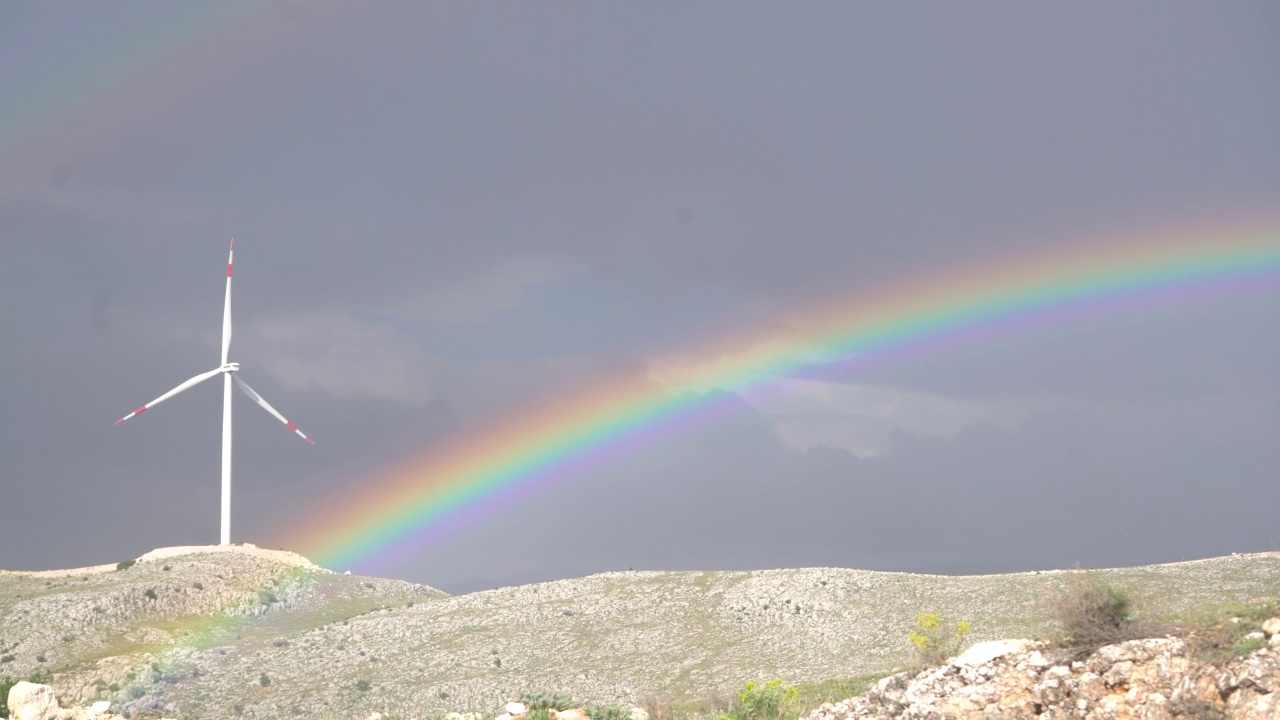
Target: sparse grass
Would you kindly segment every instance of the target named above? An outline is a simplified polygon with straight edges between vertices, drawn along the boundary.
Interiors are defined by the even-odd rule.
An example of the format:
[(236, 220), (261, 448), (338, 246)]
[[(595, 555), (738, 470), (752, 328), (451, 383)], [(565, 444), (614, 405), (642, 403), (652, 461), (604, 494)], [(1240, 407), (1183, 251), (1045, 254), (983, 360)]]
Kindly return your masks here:
[(834, 703), (863, 694), (879, 681), (893, 673), (878, 673), (853, 677), (837, 678), (820, 682), (798, 683), (799, 695), (797, 702), (803, 715), (825, 703)]
[(1262, 622), (1280, 613), (1280, 606), (1275, 599), (1259, 598), (1248, 602), (1226, 604), (1181, 615), (1170, 620), (1170, 632), (1187, 640), (1196, 656), (1209, 662), (1221, 662), (1252, 652), (1265, 646), (1265, 640), (1247, 637), (1250, 633), (1259, 632)]

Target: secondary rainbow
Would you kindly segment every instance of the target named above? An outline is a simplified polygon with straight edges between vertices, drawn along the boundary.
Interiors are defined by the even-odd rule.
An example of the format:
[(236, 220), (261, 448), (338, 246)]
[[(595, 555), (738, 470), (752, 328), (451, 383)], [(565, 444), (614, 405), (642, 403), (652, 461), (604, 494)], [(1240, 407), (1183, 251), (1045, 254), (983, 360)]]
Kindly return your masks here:
[(599, 463), (728, 412), (727, 392), (759, 388), (776, 378), (838, 374), (980, 338), (1124, 312), (1140, 306), (1192, 301), (1205, 296), (1280, 289), (1280, 225), (1271, 224), (1260, 230), (1158, 236), (1133, 242), (1111, 239), (921, 278), (852, 296), (806, 314), (785, 329), (762, 335), (730, 338), (691, 354), (674, 387), (640, 378), (624, 379), (583, 390), (574, 397), (512, 416), (485, 430), (431, 450), (361, 484), (361, 496), (335, 498), (283, 540), (283, 545), (335, 570), (393, 563), (435, 536), (463, 524), (496, 505), (508, 504), (587, 465)]
[[(202, 105), (215, 108), (218, 90), (250, 70), (259, 68), (306, 36), (271, 3), (192, 3), (174, 5), (148, 16), (134, 32), (123, 35), (118, 43), (69, 66), (38, 74), (32, 86), (16, 91), (0, 109), (0, 192), (29, 192), (32, 182), (45, 183), (56, 166), (93, 167), (150, 133), (163, 130), (171, 116)], [(308, 34), (319, 24), (330, 28), (358, 3), (326, 5), (324, 13), (308, 13)]]

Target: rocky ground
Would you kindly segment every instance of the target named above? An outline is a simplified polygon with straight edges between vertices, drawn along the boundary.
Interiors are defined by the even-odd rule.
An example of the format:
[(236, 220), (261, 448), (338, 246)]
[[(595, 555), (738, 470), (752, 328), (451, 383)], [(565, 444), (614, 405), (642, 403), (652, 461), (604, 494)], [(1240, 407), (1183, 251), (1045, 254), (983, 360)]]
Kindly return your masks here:
[[(151, 710), (172, 716), (210, 718), (357, 718), (375, 711), (405, 716), (439, 716), (449, 711), (490, 713), (497, 704), (525, 692), (555, 690), (601, 705), (634, 705), (650, 693), (675, 698), (740, 687), (746, 680), (777, 677), (793, 682), (889, 673), (912, 662), (913, 650), (906, 637), (920, 611), (975, 621), (969, 641), (1045, 636), (1049, 621), (1036, 602), (1063, 579), (1060, 572), (954, 577), (832, 569), (737, 572), (621, 572), (450, 597), (424, 585), (328, 573), (295, 556), (279, 557), (270, 552), (206, 552), (198, 548), (152, 555), (121, 571), (109, 566), (59, 574), (0, 573), (0, 675), (42, 679), (70, 704), (106, 701), (117, 712)], [(1098, 572), (1113, 582), (1140, 588), (1167, 613), (1280, 595), (1280, 557), (1260, 554)]]
[(1189, 642), (1176, 638), (1141, 639), (1107, 646), (1075, 659), (1070, 652), (1025, 640), (981, 642), (942, 667), (930, 668), (912, 676), (905, 673), (887, 677), (862, 696), (821, 706), (802, 720), (966, 720), (970, 719), (1041, 720), (1115, 720), (1135, 717), (1144, 720), (1231, 718), (1241, 720), (1280, 718), (1280, 635), (1272, 635), (1273, 645), (1221, 663), (1197, 658)]

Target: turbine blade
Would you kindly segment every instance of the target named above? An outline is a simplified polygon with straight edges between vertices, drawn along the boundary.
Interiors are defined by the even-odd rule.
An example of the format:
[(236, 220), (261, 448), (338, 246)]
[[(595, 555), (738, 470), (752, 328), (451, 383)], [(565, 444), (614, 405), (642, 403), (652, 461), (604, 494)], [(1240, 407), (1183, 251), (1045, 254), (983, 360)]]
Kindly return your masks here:
[(297, 434), (309, 443), (315, 446), (315, 443), (291, 422), (289, 421), (275, 409), (264, 399), (242, 380), (236, 375), (232, 376), (238, 386), (247, 396), (266, 410), (283, 423), (291, 430)]
[(222, 364), (227, 364), (232, 333), (231, 318), (231, 287), (234, 251), (234, 239), (232, 239), (229, 252), (224, 309), (222, 333)]
[(172, 397), (196, 385), (221, 373), (223, 368), (218, 368), (191, 378), (152, 401), (116, 421), (113, 425), (118, 425), (131, 418)]

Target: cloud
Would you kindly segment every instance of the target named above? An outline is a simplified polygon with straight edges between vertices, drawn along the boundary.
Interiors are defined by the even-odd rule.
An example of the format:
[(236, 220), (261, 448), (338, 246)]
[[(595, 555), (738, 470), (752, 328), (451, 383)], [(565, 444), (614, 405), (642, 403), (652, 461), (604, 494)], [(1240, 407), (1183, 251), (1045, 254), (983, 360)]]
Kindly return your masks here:
[(252, 347), (253, 362), (246, 364), (246, 372), (262, 370), (284, 385), (292, 387), (316, 386), (337, 397), (385, 399), (414, 404), (424, 404), (438, 397), (444, 382), (452, 370), (451, 364), (420, 349), (415, 341), (384, 322), (366, 322), (344, 314), (315, 314), (317, 315), (280, 317), (251, 321), (244, 332), (247, 338), (241, 347)]
[(776, 340), (762, 340), (738, 352), (726, 353), (703, 363), (684, 356), (666, 356), (653, 359), (649, 365), (649, 378), (672, 391), (708, 392), (717, 388), (736, 391), (748, 404), (771, 421), (788, 446), (799, 453), (821, 446), (846, 450), (861, 458), (877, 457), (889, 451), (893, 434), (901, 432), (928, 438), (953, 438), (966, 428), (983, 425), (1014, 432), (1031, 414), (1079, 406), (1081, 401), (1053, 395), (998, 395), (987, 398), (961, 398), (881, 384), (844, 383), (785, 377), (758, 376), (740, 387), (716, 386), (727, 378), (742, 378), (732, 368), (759, 364), (759, 358), (777, 355), (780, 347), (797, 356), (805, 353), (819, 359), (821, 348), (808, 347), (779, 333)]
[(820, 446), (843, 449), (863, 458), (879, 456), (889, 451), (894, 433), (908, 433), (919, 437), (954, 438), (967, 428), (985, 425), (1012, 432), (1035, 413), (1076, 406), (1076, 402), (1048, 396), (1006, 396), (993, 399), (962, 399), (877, 385), (847, 384), (784, 378), (764, 386), (753, 386), (741, 394), (757, 410), (774, 421), (778, 431), (790, 447), (801, 452)]
[(548, 282), (563, 276), (574, 270), (573, 264), (546, 258), (532, 258), (514, 259), (506, 258), (493, 264), (477, 268), (475, 272), (413, 293), (406, 301), (397, 304), (396, 311), (418, 320), (444, 322), (468, 322), (485, 320), (494, 312), (517, 307), (524, 301), (526, 288), (531, 285)]

